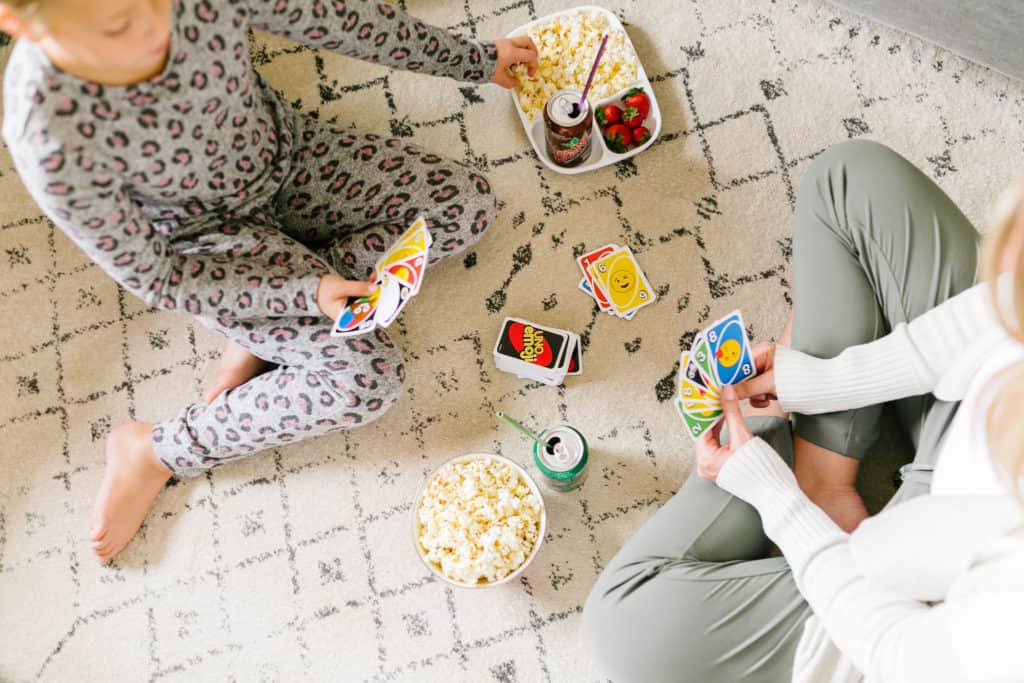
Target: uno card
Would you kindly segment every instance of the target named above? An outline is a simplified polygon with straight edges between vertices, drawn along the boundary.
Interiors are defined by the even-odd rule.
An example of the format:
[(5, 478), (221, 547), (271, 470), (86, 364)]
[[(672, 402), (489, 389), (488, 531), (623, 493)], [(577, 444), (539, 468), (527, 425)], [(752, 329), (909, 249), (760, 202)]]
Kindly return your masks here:
[(404, 283), (414, 291), (414, 293), (418, 293), (422, 278), (423, 273), (426, 267), (427, 256), (425, 252), (409, 259), (396, 261), (381, 265), (381, 274), (385, 273)]
[(677, 399), (675, 403), (676, 409), (686, 428), (686, 430), (696, 442), (704, 432), (711, 428), (717, 423), (721, 416), (721, 412), (711, 417), (699, 417), (692, 415), (685, 410), (682, 399)]
[(628, 247), (623, 247), (595, 261), (588, 269), (593, 281), (595, 291), (600, 290), (605, 294), (615, 310), (620, 315), (630, 313), (655, 301), (655, 294)]
[(717, 380), (717, 376), (714, 371), (714, 362), (708, 342), (703, 334), (696, 338), (691, 349), (691, 358), (709, 382), (711, 388), (718, 389)]
[(342, 311), (332, 330), (332, 336), (352, 336), (369, 332), (375, 325), (375, 314), (381, 290), (379, 287), (374, 293), (349, 302)]
[(597, 302), (601, 310), (609, 312), (612, 307), (604, 292), (593, 285), (593, 276), (589, 271), (589, 267), (594, 263), (604, 257), (614, 252), (618, 247), (614, 244), (607, 244), (597, 249), (582, 255), (577, 259), (577, 263), (583, 272), (585, 281), (587, 285), (585, 289)]
[(413, 289), (413, 294), (418, 293), (428, 258), (428, 250), (432, 240), (424, 220), (421, 216), (414, 223), (388, 250), (376, 264), (376, 273), (381, 276), (387, 272)]
[(755, 367), (751, 356), (749, 343), (744, 329), (742, 317), (739, 311), (735, 311), (706, 330), (704, 337), (708, 343), (717, 380), (720, 385), (735, 384), (752, 377), (755, 373)]
[(536, 325), (527, 321), (510, 318), (506, 320), (495, 348), (495, 352), (507, 358), (522, 362), (534, 367), (555, 370), (563, 358), (564, 347), (568, 340), (565, 335)]
[(682, 409), (688, 414), (699, 419), (709, 419), (718, 416), (724, 412), (719, 402), (689, 401), (682, 399)]
[[(579, 282), (579, 288), (597, 301), (597, 296), (592, 289), (588, 280), (585, 278)], [(632, 319), (635, 315), (636, 311), (634, 310), (627, 314), (621, 315), (622, 318), (628, 320)], [(610, 305), (607, 309), (601, 309), (610, 315), (616, 314)]]
[(680, 359), (679, 390), (679, 397), (685, 400), (719, 400), (719, 393), (710, 386), (711, 382), (703, 376), (696, 364), (692, 361), (688, 352), (683, 352)]
[(579, 337), (574, 337), (572, 347), (570, 351), (569, 362), (567, 370), (567, 375), (580, 375), (582, 372), (582, 364)]
[(386, 327), (396, 318), (415, 292), (413, 288), (389, 275), (385, 275), (379, 283), (379, 296), (374, 318), (377, 324), (382, 327)]

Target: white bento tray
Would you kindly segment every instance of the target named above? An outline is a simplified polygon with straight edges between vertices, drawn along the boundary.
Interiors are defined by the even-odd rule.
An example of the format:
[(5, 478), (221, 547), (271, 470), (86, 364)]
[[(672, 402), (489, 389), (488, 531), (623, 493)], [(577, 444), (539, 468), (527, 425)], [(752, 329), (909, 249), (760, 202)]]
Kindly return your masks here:
[[(547, 154), (543, 114), (531, 122), (523, 111), (518, 102), (516, 90), (510, 91), (513, 103), (526, 133), (539, 159), (552, 171), (563, 174), (578, 174), (597, 169), (634, 156), (652, 145), (660, 133), (662, 123), (658, 104), (649, 80), (642, 64), (638, 58), (637, 80), (629, 86), (610, 97), (591, 102), (594, 109), (612, 103), (621, 107), (621, 98), (627, 90), (641, 86), (649, 97), (651, 107), (645, 125), (651, 133), (650, 139), (642, 145), (630, 149), (624, 154), (615, 153), (607, 147), (596, 118), (592, 121), (592, 150), (589, 158), (578, 166), (565, 168), (554, 164)], [(636, 52), (631, 40), (616, 15), (599, 6), (588, 5), (550, 14), (523, 25), (510, 32), (506, 37), (526, 34), (532, 27), (559, 17), (582, 11), (595, 11), (606, 15), (611, 27), (622, 32), (630, 49)]]

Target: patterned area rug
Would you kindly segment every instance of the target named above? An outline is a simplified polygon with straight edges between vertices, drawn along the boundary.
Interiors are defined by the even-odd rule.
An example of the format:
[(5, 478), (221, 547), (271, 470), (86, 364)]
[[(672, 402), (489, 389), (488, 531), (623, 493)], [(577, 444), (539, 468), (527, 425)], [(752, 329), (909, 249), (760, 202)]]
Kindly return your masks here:
[[(97, 566), (85, 541), (89, 511), (103, 470), (103, 440), (111, 426), (129, 419), (161, 419), (198, 397), (215, 367), (220, 341), (183, 317), (151, 311), (121, 291), (44, 219), (25, 194), (5, 154), (0, 159), (0, 339), (0, 680), (258, 681), (334, 680), (597, 681), (578, 636), (581, 605), (597, 573), (632, 532), (675, 492), (691, 469), (692, 449), (669, 402), (679, 352), (708, 320), (740, 307), (756, 339), (774, 336), (789, 311), (789, 218), (802, 171), (831, 142), (864, 135), (892, 145), (935, 177), (977, 224), (1018, 166), (1024, 137), (1022, 85), (819, 1), (607, 1), (623, 20), (649, 73), (664, 114), (663, 133), (652, 149), (625, 163), (573, 177), (551, 174), (533, 156), (507, 93), (381, 69), (257, 35), (252, 47), (264, 73), (296, 106), (326, 119), (408, 138), (438, 152), (463, 158), (488, 173), (504, 206), (497, 222), (473, 254), (429, 272), (421, 294), (393, 328), (409, 359), (407, 395), (386, 417), (367, 428), (272, 452), (165, 489), (139, 536), (110, 569)], [(550, 528), (541, 554), (519, 582), (488, 591), (452, 590), (431, 577), (413, 553), (409, 501), (429, 470), (452, 455), (489, 450), (528, 464), (528, 443), (493, 417), (498, 408), (538, 426), (564, 420), (580, 428), (594, 448), (590, 478), (580, 492), (546, 496)], [(558, 389), (524, 382), (493, 368), (491, 348), (506, 314), (577, 331), (584, 341), (584, 374)], [(598, 312), (577, 286), (576, 253), (612, 241), (632, 246), (661, 299), (628, 322)], [(565, 5), (551, 0), (441, 2), (405, 0), (407, 9), (429, 21), (492, 37)]]

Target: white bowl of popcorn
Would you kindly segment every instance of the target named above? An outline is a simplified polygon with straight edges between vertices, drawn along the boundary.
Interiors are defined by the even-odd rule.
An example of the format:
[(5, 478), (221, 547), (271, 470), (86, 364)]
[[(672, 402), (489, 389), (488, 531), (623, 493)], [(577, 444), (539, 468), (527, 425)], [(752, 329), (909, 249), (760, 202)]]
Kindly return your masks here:
[(430, 570), (441, 579), (455, 586), (474, 588), (495, 586), (511, 581), (520, 575), (535, 557), (542, 543), (546, 528), (546, 512), (541, 494), (536, 484), (522, 467), (506, 458), (491, 454), (472, 454), (452, 458), (431, 472), (418, 493), (413, 506), (413, 538), (417, 553)]

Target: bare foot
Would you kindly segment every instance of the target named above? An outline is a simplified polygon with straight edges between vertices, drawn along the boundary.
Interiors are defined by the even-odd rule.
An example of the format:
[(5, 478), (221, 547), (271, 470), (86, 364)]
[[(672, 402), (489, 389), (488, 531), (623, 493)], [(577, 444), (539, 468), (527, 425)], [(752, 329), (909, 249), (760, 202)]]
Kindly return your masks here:
[(269, 363), (251, 353), (244, 347), (228, 339), (225, 344), (213, 382), (203, 395), (203, 400), (208, 404), (212, 403), (221, 393), (241, 385), (259, 374)]
[(127, 545), (137, 532), (153, 501), (172, 472), (162, 465), (153, 452), (151, 436), (152, 423), (133, 422), (116, 426), (108, 436), (106, 452), (106, 471), (94, 505), (93, 526), (90, 537), (95, 552), (101, 563), (106, 564)]

